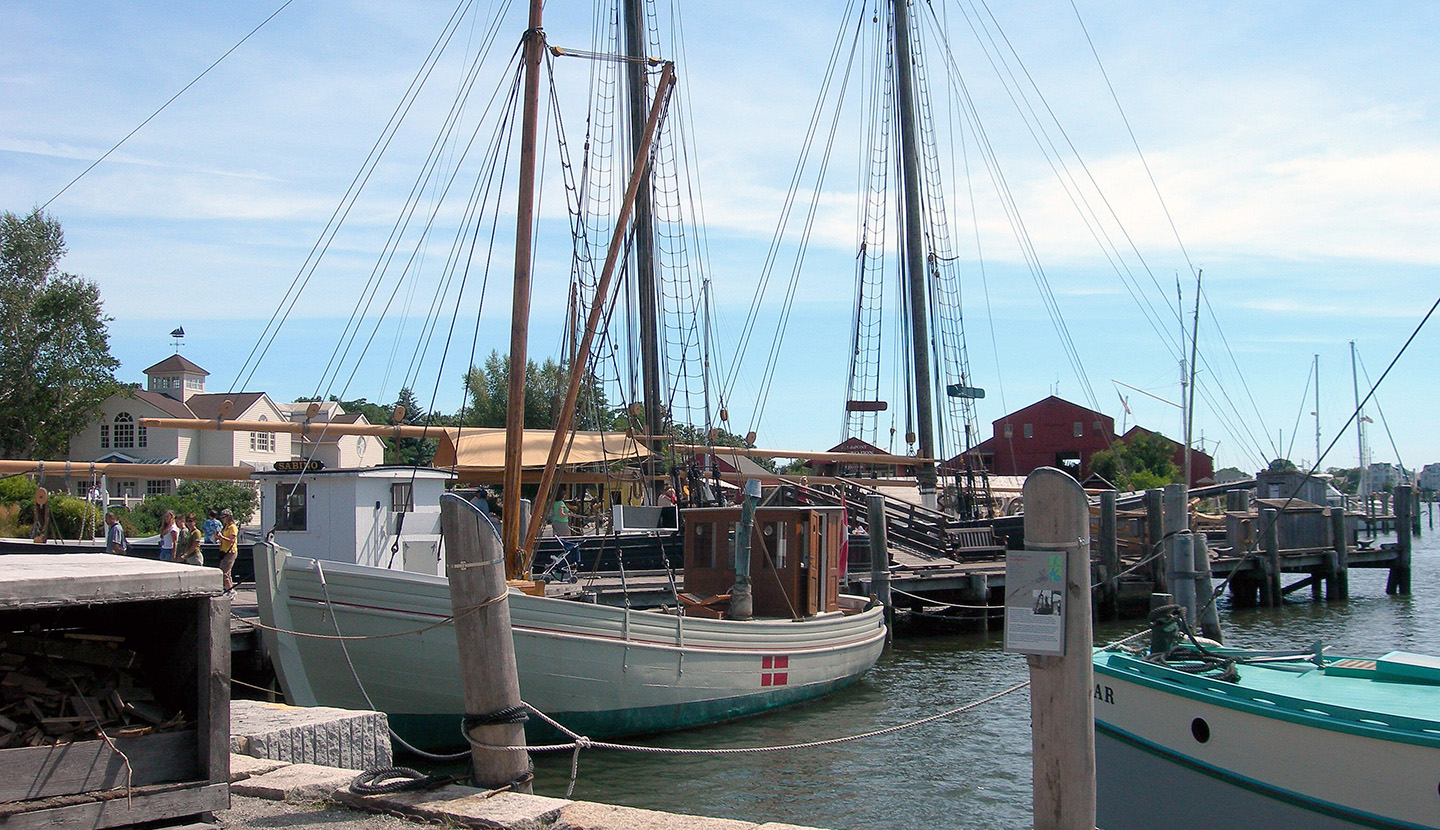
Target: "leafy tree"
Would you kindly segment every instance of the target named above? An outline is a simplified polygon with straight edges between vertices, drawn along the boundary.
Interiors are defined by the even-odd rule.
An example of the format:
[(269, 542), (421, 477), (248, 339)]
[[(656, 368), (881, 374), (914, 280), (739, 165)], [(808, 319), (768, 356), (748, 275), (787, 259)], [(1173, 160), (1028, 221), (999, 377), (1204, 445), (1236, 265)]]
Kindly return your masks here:
[[(401, 438), (392, 449), (387, 443), (386, 462), (410, 466), (422, 466), (430, 464), (436, 452), (438, 441), (433, 439)], [(427, 414), (420, 405), (419, 400), (409, 387), (401, 388), (397, 398), (396, 406), (405, 408), (402, 423), (416, 425), (439, 422)]]
[[(469, 406), (463, 414), (460, 425), (497, 428), (506, 426), (510, 364), (508, 358), (493, 350), (482, 366), (470, 368), (465, 378)], [(554, 428), (569, 382), (569, 368), (548, 358), (541, 365), (529, 360), (526, 369), (526, 390), (523, 420), (526, 429)], [(580, 430), (598, 430), (609, 423), (611, 413), (601, 384), (595, 376), (587, 373), (581, 384), (573, 426)]]
[(1092, 456), (1090, 463), (1091, 472), (1102, 476), (1123, 491), (1134, 491), (1156, 488), (1174, 482), (1179, 472), (1173, 461), (1174, 445), (1162, 435), (1155, 433), (1141, 433), (1129, 442), (1117, 440), (1108, 450), (1099, 451)]
[(1271, 461), (1267, 468), (1269, 472), (1298, 472), (1298, 467), (1288, 459), (1278, 458)]
[(159, 532), (160, 518), (166, 510), (173, 510), (178, 517), (193, 512), (200, 523), (211, 509), (217, 512), (230, 508), (238, 525), (247, 524), (253, 516), (258, 503), (255, 488), (240, 482), (197, 480), (182, 482), (175, 493), (150, 496), (134, 507), (126, 516), (139, 533), (146, 535)]
[(1358, 493), (1362, 470), (1358, 467), (1350, 468), (1339, 468), (1333, 467), (1326, 469), (1327, 473), (1333, 476), (1333, 486), (1340, 492), (1353, 495)]
[(113, 374), (120, 364), (109, 352), (107, 324), (112, 318), (104, 316), (98, 285), (58, 269), (66, 248), (60, 223), (37, 209), (24, 218), (8, 211), (0, 215), (0, 458), (55, 458), (64, 454), (70, 437), (94, 420), (104, 400), (120, 388)]

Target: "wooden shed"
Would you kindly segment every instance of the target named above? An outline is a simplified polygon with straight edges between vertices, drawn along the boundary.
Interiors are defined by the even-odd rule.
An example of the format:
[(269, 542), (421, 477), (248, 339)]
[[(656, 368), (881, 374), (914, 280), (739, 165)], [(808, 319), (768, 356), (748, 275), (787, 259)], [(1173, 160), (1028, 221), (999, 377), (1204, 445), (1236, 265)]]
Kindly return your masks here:
[(7, 711), (0, 728), (0, 824), (10, 830), (47, 830), (52, 827), (97, 828), (186, 819), (229, 807), (229, 600), (223, 596), (218, 569), (100, 554), (29, 554), (0, 556), (0, 711)]

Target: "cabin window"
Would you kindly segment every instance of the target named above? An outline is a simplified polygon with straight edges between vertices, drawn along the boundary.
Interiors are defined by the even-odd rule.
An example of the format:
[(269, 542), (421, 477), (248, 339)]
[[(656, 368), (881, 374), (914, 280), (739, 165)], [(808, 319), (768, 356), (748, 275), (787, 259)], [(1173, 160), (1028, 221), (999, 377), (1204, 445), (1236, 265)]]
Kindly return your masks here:
[(1023, 430), (1024, 434), (1024, 438), (1029, 439), (1033, 438), (1033, 424), (1026, 423)]
[(294, 531), (305, 531), (307, 527), (307, 485), (303, 483), (297, 484), (288, 484), (282, 483), (277, 485), (275, 502), (277, 507), (275, 530)]
[(151, 479), (146, 482), (146, 496), (168, 495), (171, 491), (171, 480), (164, 479), (156, 480)]
[(729, 526), (727, 542), (727, 560), (731, 569), (735, 569), (737, 562), (736, 542), (739, 530), (739, 524), (732, 522)]
[(100, 442), (99, 446), (103, 449), (108, 449), (110, 446), (110, 425), (106, 424), (102, 424), (100, 427)]
[(1083, 436), (1083, 422), (1073, 422), (1073, 436), (1078, 438)]
[(783, 525), (775, 522), (768, 522), (763, 525), (762, 532), (765, 545), (771, 556), (775, 570), (784, 570), (787, 565), (788, 554), (785, 534)]
[(1003, 427), (1003, 438), (1009, 439), (1013, 437), (1013, 426), (1007, 422)]
[(129, 413), (121, 412), (114, 417), (113, 443), (115, 448), (133, 448), (135, 444), (135, 428), (133, 420)]
[(413, 484), (409, 482), (392, 483), (391, 488), (392, 505), (391, 510), (396, 513), (404, 513), (413, 512), (414, 508), (413, 491)]

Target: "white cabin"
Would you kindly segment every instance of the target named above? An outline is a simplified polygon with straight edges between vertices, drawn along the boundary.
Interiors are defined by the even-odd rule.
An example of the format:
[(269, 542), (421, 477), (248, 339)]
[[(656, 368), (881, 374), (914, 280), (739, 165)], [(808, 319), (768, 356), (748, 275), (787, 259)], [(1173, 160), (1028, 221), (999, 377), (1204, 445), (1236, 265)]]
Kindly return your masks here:
[(260, 484), (262, 528), (274, 530), (274, 541), (298, 556), (437, 575), (442, 573), (439, 498), (452, 474), (437, 469), (388, 466), (294, 472), (264, 471), (253, 475)]

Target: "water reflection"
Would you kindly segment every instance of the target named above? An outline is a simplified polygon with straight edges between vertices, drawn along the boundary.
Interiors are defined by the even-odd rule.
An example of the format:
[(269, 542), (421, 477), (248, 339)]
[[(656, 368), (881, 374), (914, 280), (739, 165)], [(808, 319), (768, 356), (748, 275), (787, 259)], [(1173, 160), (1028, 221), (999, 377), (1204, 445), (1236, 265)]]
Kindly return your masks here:
[[(670, 756), (588, 752), (583, 755), (574, 798), (645, 808), (759, 822), (774, 821), (829, 828), (1031, 827), (1029, 698), (1024, 690), (941, 722), (860, 742), (785, 753), (726, 756)], [(874, 730), (926, 717), (1002, 690), (1029, 677), (1024, 658), (1002, 653), (999, 635), (966, 635), (903, 640), (894, 644), (859, 685), (814, 704), (760, 718), (651, 739), (646, 745), (678, 747), (755, 747), (816, 741)], [(1227, 643), (1260, 647), (1305, 647), (1319, 638), (1337, 650), (1368, 653), (1396, 649), (1440, 653), (1439, 610), (1426, 601), (1385, 595), (1386, 570), (1352, 570), (1349, 603), (1312, 602), (1306, 588), (1288, 597), (1284, 609), (1233, 610), (1224, 598), (1219, 605)], [(1412, 583), (1417, 596), (1429, 596), (1440, 570), (1440, 539), (1431, 532), (1416, 542)], [(569, 753), (537, 757), (537, 794), (562, 796), (571, 771)], [(1099, 627), (1096, 638), (1108, 642), (1143, 628), (1139, 620)]]

